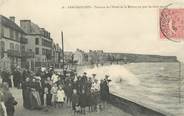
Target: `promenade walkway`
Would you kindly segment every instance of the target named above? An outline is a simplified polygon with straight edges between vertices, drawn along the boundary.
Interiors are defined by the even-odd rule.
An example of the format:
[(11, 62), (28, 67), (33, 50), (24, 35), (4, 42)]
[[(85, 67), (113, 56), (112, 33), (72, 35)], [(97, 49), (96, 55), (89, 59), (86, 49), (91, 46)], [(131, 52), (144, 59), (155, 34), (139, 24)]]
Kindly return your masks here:
[[(18, 102), (18, 106), (17, 104), (16, 109), (15, 116), (72, 116), (74, 115), (72, 109), (71, 111), (71, 107), (65, 104), (63, 108), (56, 108), (50, 107), (48, 111), (40, 110), (42, 111), (36, 110), (28, 110), (24, 108), (23, 109), (22, 102), (22, 91), (14, 88), (12, 89), (11, 90), (11, 91), (13, 95)], [(89, 112), (91, 113), (87, 112), (86, 115), (87, 116), (133, 116), (129, 114), (124, 112), (120, 109), (109, 104), (108, 105), (103, 111), (95, 112)], [(82, 115), (80, 114), (78, 114), (78, 116)]]

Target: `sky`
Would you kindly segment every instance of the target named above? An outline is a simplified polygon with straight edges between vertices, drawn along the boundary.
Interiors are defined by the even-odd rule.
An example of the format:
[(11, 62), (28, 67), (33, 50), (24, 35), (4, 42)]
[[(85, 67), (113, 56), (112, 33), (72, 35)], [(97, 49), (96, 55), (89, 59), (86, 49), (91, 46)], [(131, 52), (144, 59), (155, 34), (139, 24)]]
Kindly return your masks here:
[(51, 36), (55, 42), (61, 44), (61, 30), (64, 34), (64, 44), (65, 50), (74, 51), (78, 48), (86, 51), (91, 50), (103, 50), (109, 52), (138, 53), (136, 54), (149, 54), (168, 55), (177, 56), (179, 60), (184, 61), (184, 41), (180, 42), (174, 42), (167, 40), (161, 40), (159, 34), (159, 8), (120, 8), (122, 9), (112, 8), (107, 9), (101, 8), (87, 8), (85, 9), (63, 8), (61, 7), (74, 6), (83, 6), (88, 5), (92, 6), (121, 5), (162, 5), (164, 6), (175, 0), (157, 0), (159, 1), (151, 0), (102, 0), (48, 0), (0, 0), (0, 14), (7, 17), (12, 16), (16, 16), (16, 23), (19, 24), (19, 20), (25, 19), (29, 19), (36, 24), (42, 27), (51, 32)]

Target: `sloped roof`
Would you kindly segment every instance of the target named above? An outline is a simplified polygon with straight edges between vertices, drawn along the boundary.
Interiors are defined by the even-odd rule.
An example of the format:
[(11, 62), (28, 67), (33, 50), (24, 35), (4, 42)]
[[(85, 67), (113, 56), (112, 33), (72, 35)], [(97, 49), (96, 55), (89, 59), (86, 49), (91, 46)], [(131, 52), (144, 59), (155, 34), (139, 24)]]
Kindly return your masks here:
[[(41, 28), (41, 27), (30, 20), (20, 20), (21, 25), (21, 29), (24, 30), (25, 33), (27, 34), (36, 35), (40, 35), (45, 37), (51, 40), (53, 39), (50, 37), (50, 32), (48, 32), (45, 28)], [(47, 35), (45, 35), (46, 32)]]
[(0, 20), (1, 24), (5, 26), (13, 29), (22, 33), (24, 33), (24, 32), (17, 24), (6, 17), (2, 15), (0, 15)]
[(42, 31), (40, 27), (36, 24), (35, 25), (32, 21), (31, 23), (31, 30), (30, 34), (38, 34), (42, 35)]

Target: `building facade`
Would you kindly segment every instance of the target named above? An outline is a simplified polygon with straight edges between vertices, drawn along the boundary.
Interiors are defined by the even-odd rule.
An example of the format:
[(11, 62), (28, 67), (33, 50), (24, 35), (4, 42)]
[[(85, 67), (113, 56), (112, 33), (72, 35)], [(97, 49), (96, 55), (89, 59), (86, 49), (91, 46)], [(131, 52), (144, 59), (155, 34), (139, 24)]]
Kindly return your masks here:
[[(32, 20), (20, 20), (20, 26), (22, 30), (26, 33), (26, 37), (28, 40), (27, 49), (32, 52), (34, 52), (34, 59), (31, 59), (30, 63), (32, 68), (37, 67), (43, 66), (47, 66), (51, 64), (52, 64), (53, 59), (52, 61), (53, 54), (52, 53), (53, 43), (53, 39), (51, 37), (49, 32), (43, 28), (41, 28), (37, 25), (32, 22), (30, 21)], [(34, 70), (33, 68), (32, 70)]]
[(10, 71), (11, 69), (12, 68), (17, 66), (26, 68), (25, 63), (31, 56), (28, 55), (30, 55), (29, 52), (26, 51), (26, 46), (28, 42), (25, 36), (27, 36), (26, 35), (22, 29), (15, 23), (15, 17), (6, 18), (5, 16), (0, 15), (0, 63), (1, 61), (0, 65), (1, 65), (0, 67)]
[(61, 66), (60, 67), (61, 63), (62, 55), (62, 50), (59, 45), (60, 44), (57, 44), (53, 43), (52, 56), (53, 56), (52, 61), (54, 62), (53, 66), (56, 68), (60, 68)]
[(87, 53), (88, 57), (88, 62), (91, 64), (103, 64), (105, 60), (104, 58), (104, 54), (103, 50), (89, 50), (88, 55)]

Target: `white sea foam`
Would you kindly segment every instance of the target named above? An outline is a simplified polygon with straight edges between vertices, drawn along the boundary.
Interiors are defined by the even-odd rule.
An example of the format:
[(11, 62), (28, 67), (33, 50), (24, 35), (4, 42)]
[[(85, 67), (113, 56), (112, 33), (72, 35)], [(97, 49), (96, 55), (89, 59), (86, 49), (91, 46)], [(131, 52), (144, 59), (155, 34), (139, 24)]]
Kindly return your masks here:
[[(184, 106), (182, 101), (184, 100), (181, 96), (181, 98), (177, 97), (178, 95), (178, 63), (167, 63), (163, 62), (165, 63), (134, 63), (122, 65), (114, 65), (101, 67), (89, 68), (83, 67), (83, 70), (79, 71), (81, 75), (84, 71), (88, 73), (88, 76), (91, 76), (92, 73), (96, 73), (98, 79), (103, 79), (105, 74), (109, 74), (112, 81), (110, 84), (110, 90), (113, 94), (118, 95), (121, 97), (132, 100), (136, 102), (146, 104), (144, 105), (150, 106), (157, 109), (159, 108), (162, 111), (167, 112), (176, 116), (183, 116), (184, 112)], [(179, 99), (181, 99), (181, 106), (175, 104), (179, 104)], [(181, 95), (184, 95), (184, 92), (181, 91)], [(184, 86), (182, 86), (181, 89), (182, 91), (184, 88)], [(183, 69), (182, 72), (181, 76), (182, 75), (184, 75)], [(182, 70), (184, 66), (182, 63)]]
[(162, 71), (166, 69), (164, 67), (160, 67), (161, 72)]
[(87, 75), (90, 76), (93, 74), (96, 74), (96, 78), (99, 80), (104, 79), (104, 77), (106, 74), (110, 76), (109, 78), (112, 80), (112, 84), (117, 84), (122, 82), (125, 81), (125, 83), (135, 86), (136, 84), (136, 86), (139, 85), (140, 82), (139, 81), (137, 77), (131, 72), (127, 70), (124, 66), (120, 65), (112, 65), (110, 66), (97, 67), (93, 68), (87, 68), (83, 69), (78, 72), (80, 75), (84, 72), (87, 72)]

